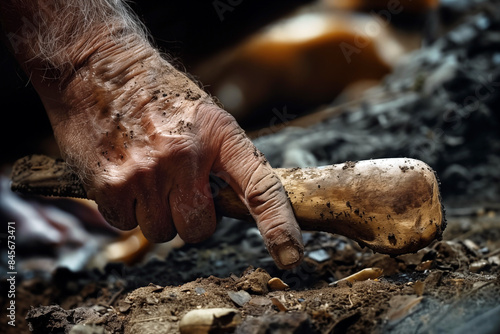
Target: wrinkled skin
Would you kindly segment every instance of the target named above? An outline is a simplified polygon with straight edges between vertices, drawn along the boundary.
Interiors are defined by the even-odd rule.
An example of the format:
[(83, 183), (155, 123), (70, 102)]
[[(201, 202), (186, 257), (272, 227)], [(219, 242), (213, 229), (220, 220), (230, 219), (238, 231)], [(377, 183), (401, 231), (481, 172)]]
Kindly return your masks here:
[(216, 216), (209, 183), (209, 174), (213, 173), (226, 180), (248, 207), (256, 221), (270, 253), (279, 267), (290, 268), (300, 263), (303, 251), (300, 231), (281, 183), (265, 159), (246, 136), (233, 117), (213, 103), (211, 98), (165, 60), (147, 43), (132, 37), (125, 48), (102, 36), (97, 36), (75, 52), (75, 73), (61, 80), (43, 79), (44, 73), (37, 72), (36, 66), (24, 66), (47, 110), (56, 138), (65, 158), (72, 164), (85, 183), (89, 198), (94, 199), (106, 220), (115, 227), (126, 230), (140, 226), (146, 238), (154, 242), (168, 241), (178, 233), (185, 242), (199, 242), (211, 235), (216, 228)]

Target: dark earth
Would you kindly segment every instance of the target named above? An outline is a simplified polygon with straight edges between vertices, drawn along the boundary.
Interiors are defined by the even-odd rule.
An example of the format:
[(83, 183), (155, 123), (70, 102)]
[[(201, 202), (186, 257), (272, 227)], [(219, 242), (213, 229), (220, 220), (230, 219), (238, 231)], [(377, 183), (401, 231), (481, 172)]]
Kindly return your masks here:
[[(276, 268), (266, 250), (256, 228), (250, 223), (227, 218), (222, 219), (215, 234), (205, 242), (173, 249), (166, 255), (129, 263), (109, 263), (101, 268), (73, 270), (60, 267), (51, 272), (36, 269), (19, 272), (16, 278), (16, 328), (7, 324), (5, 312), (8, 306), (6, 277), (2, 277), (0, 300), (2, 314), (1, 333), (178, 333), (180, 321), (188, 311), (221, 307), (235, 309), (228, 316), (214, 319), (205, 332), (274, 333), (500, 333), (500, 173), (500, 138), (498, 109), (500, 104), (500, 3), (496, 1), (444, 1), (439, 15), (451, 27), (436, 39), (404, 60), (376, 87), (366, 93), (361, 100), (342, 105), (321, 106), (319, 115), (298, 119), (253, 141), (274, 167), (315, 166), (374, 158), (405, 156), (420, 159), (434, 168), (441, 180), (441, 191), (447, 214), (447, 227), (442, 238), (416, 253), (393, 257), (375, 253), (346, 238), (322, 232), (304, 232), (306, 254), (304, 262), (295, 270), (283, 271)], [(382, 276), (356, 281), (339, 281), (366, 268), (381, 268)], [(43, 252), (32, 244), (19, 249), (18, 262), (30, 259), (30, 251)], [(268, 280), (277, 277), (289, 286), (285, 290), (268, 287)], [(146, 2), (139, 10), (147, 21), (154, 20), (147, 11), (152, 2)], [(196, 47), (188, 43), (178, 54), (193, 54)], [(46, 199), (23, 196), (27, 202), (46, 204)], [(20, 145), (15, 158), (23, 157), (26, 146)], [(2, 275), (7, 272), (6, 257), (2, 256)], [(280, 12), (276, 9), (270, 9), (265, 21)], [(185, 55), (187, 62), (195, 62), (195, 56)], [(2, 222), (10, 219), (2, 210)], [(224, 327), (232, 321), (238, 325)], [(242, 35), (251, 31), (236, 31)]]

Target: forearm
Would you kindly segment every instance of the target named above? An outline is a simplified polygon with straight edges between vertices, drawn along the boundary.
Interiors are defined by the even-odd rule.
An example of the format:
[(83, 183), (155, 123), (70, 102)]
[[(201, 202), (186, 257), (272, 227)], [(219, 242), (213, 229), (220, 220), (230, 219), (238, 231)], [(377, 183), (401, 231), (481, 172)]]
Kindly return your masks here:
[[(45, 0), (24, 1), (8, 0), (0, 5), (6, 35), (19, 62), (23, 67), (43, 102), (63, 154), (72, 162), (81, 161), (88, 165), (96, 161), (95, 153), (88, 152), (89, 148), (99, 147), (109, 139), (98, 139), (101, 133), (109, 134), (110, 138), (129, 128), (135, 127), (139, 119), (148, 119), (144, 112), (154, 105), (168, 113), (173, 110), (193, 103), (186, 95), (206, 96), (197, 86), (162, 58), (149, 42), (144, 31), (121, 0), (63, 0), (57, 9), (53, 4), (50, 9)], [(89, 166), (79, 166), (79, 170), (88, 175)], [(102, 150), (111, 152), (114, 144), (109, 144)], [(139, 138), (142, 130), (136, 128), (134, 138)], [(110, 161), (120, 160), (121, 154), (115, 152), (116, 157)]]
[(138, 20), (134, 18), (122, 0), (67, 0), (57, 1), (35, 0), (22, 1), (18, 0), (5, 0), (0, 3), (0, 12), (4, 33), (10, 47), (18, 61), (29, 75), (34, 71), (41, 71), (49, 79), (63, 79), (68, 77), (83, 64), (106, 43), (112, 41), (116, 44), (126, 46), (132, 42), (148, 44), (146, 35)]
[[(123, 0), (64, 0), (58, 1), (36, 0), (5, 0), (0, 3), (0, 12), (5, 36), (15, 56), (25, 71), (44, 104), (53, 126), (65, 119), (73, 117), (72, 110), (83, 110), (108, 108), (117, 110), (147, 102), (155, 95), (145, 90), (158, 84), (154, 82), (159, 79), (173, 90), (180, 91), (188, 89), (194, 90), (198, 94), (205, 95), (197, 87), (160, 56), (159, 52), (149, 42), (145, 29)], [(125, 89), (118, 102), (116, 94), (107, 94), (108, 91), (119, 91)], [(168, 101), (173, 102), (172, 96)]]

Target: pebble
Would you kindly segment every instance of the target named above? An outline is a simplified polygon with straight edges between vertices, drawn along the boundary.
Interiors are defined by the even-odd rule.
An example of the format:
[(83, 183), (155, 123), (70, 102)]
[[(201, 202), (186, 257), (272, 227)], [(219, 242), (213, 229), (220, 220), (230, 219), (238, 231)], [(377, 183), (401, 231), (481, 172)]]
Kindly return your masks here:
[(146, 299), (147, 304), (152, 305), (154, 305), (158, 303), (160, 301), (154, 296), (147, 296)]
[(323, 249), (317, 249), (319, 250), (312, 251), (307, 253), (307, 257), (317, 262), (323, 262), (329, 259), (330, 257), (330, 255)]
[(489, 262), (487, 260), (481, 259), (470, 264), (469, 266), (469, 270), (472, 272), (478, 272), (482, 270), (488, 266), (489, 264)]
[(251, 297), (249, 293), (243, 290), (239, 290), (241, 291), (229, 291), (227, 292), (229, 296), (233, 302), (240, 306), (242, 306), (251, 300), (252, 297)]
[(272, 304), (277, 307), (280, 312), (284, 312), (288, 311), (288, 310), (284, 304), (276, 298), (272, 297), (271, 300)]
[[(181, 334), (197, 334), (220, 333), (228, 333), (233, 332), (238, 325), (242, 322), (242, 318), (238, 310), (231, 308), (212, 308), (208, 309), (200, 309), (192, 310), (185, 314), (179, 323), (179, 330)], [(218, 320), (224, 317), (224, 321)]]
[(270, 290), (275, 291), (281, 291), (289, 289), (289, 286), (284, 282), (280, 279), (276, 277), (272, 278), (268, 281), (268, 286)]
[(260, 296), (256, 296), (251, 299), (249, 303), (252, 305), (257, 306), (267, 306), (271, 304), (272, 303), (270, 299), (265, 297)]
[(131, 304), (130, 303), (120, 302), (119, 305), (118, 309), (121, 313), (125, 313), (129, 311), (131, 307)]
[(463, 244), (467, 249), (469, 251), (475, 255), (478, 255), (480, 250), (480, 247), (475, 243), (472, 240), (468, 239), (467, 239), (462, 242)]

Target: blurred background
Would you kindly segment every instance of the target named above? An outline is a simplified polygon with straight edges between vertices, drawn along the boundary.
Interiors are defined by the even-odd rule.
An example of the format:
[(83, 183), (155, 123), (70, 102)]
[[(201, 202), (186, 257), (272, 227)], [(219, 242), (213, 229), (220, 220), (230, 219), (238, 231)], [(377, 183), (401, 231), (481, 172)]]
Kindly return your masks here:
[[(435, 38), (438, 32), (436, 14), (447, 19), (447, 12), (456, 5), (449, 5), (446, 10), (437, 9), (435, 0), (398, 1), (391, 13), (387, 8), (386, 1), (346, 1), (334, 0), (312, 1), (231, 1), (208, 1), (158, 2), (145, 0), (130, 3), (133, 9), (148, 28), (158, 48), (169, 56), (178, 67), (188, 72), (221, 101), (227, 110), (233, 113), (244, 128), (254, 128), (268, 125), (273, 108), (287, 105), (289, 112), (300, 114), (311, 112), (322, 104), (331, 104), (348, 86), (358, 87), (348, 91), (354, 94), (375, 83), (388, 73), (402, 55), (420, 46), (424, 37)], [(52, 142), (50, 125), (39, 100), (28, 79), (2, 44), (0, 63), (2, 74), (0, 94), (4, 101), (11, 101), (2, 108), (10, 120), (3, 122), (1, 134), (2, 146), (1, 164), (9, 164), (21, 156), (35, 152), (57, 154), (57, 149)], [(348, 64), (344, 55), (348, 55), (352, 63)]]

